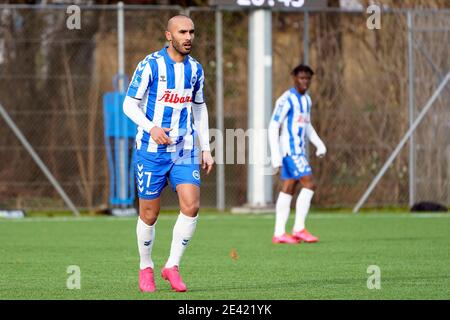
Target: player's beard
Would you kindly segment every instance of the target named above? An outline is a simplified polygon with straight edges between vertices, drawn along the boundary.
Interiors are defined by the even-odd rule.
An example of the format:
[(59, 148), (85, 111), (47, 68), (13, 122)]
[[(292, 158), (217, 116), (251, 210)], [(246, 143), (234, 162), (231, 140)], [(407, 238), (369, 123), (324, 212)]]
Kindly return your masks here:
[(185, 48), (183, 43), (180, 43), (176, 41), (172, 41), (172, 44), (175, 50), (182, 55), (185, 56), (189, 54), (191, 50), (192, 46), (192, 41), (188, 43), (191, 45), (188, 50)]

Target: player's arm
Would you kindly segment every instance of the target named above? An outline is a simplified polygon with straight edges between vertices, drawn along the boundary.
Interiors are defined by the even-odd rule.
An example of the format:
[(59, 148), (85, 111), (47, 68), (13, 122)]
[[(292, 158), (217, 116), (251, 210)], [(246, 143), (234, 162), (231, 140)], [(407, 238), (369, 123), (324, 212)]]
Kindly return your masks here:
[(123, 111), (134, 123), (143, 128), (143, 130), (149, 133), (155, 127), (154, 123), (147, 118), (139, 106), (140, 100), (129, 96), (126, 96), (123, 103)]
[(208, 112), (206, 104), (204, 101), (203, 90), (204, 78), (204, 74), (202, 69), (200, 69), (200, 75), (197, 81), (194, 86), (192, 104), (192, 110), (194, 121), (195, 127), (197, 131), (200, 143), (200, 147), (202, 152), (202, 168), (207, 170), (206, 172), (208, 175), (212, 168), (214, 161), (211, 155), (209, 142), (210, 138), (209, 133), (209, 127)]
[(123, 104), (123, 111), (131, 120), (145, 131), (151, 134), (152, 139), (159, 144), (170, 144), (172, 143), (170, 139), (166, 134), (171, 129), (164, 129), (156, 127), (152, 121), (148, 119), (140, 107), (139, 104), (152, 80), (152, 74), (149, 62), (147, 63), (141, 62), (136, 69), (134, 73), (125, 98)]
[(316, 148), (316, 156), (321, 157), (325, 156), (327, 150), (325, 145), (318, 135), (311, 123), (310, 122), (306, 128), (306, 134), (311, 142), (313, 143)]
[(289, 105), (288, 100), (283, 97), (277, 100), (271, 119), (269, 123), (268, 132), (269, 143), (271, 155), (271, 159), (272, 167), (276, 169), (282, 165), (282, 156), (279, 141), (280, 127), (290, 108), (290, 103)]

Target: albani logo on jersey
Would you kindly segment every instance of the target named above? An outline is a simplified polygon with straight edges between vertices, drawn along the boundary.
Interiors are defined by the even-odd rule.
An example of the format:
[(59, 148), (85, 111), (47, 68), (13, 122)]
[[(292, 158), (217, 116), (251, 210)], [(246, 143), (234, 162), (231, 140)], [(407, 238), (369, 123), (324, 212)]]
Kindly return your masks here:
[(188, 95), (179, 97), (177, 93), (173, 94), (170, 90), (166, 90), (163, 95), (158, 101), (160, 101), (168, 103), (183, 103), (192, 102), (192, 96)]

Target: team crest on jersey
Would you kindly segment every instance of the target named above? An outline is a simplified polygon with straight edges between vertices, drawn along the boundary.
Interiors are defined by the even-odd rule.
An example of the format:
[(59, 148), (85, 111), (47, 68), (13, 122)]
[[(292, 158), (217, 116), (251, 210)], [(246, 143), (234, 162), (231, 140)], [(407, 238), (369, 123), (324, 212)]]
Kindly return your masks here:
[(194, 86), (197, 80), (197, 76), (195, 75), (194, 75), (191, 80), (191, 86)]
[(198, 170), (194, 170), (192, 174), (193, 176), (196, 180), (200, 180), (200, 174)]

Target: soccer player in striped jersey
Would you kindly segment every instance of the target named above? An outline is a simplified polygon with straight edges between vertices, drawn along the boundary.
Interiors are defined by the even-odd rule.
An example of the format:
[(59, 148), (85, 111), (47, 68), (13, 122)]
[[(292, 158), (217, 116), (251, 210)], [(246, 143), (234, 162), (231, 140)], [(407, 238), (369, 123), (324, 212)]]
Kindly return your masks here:
[[(195, 230), (198, 216), (200, 192), (200, 162), (207, 175), (211, 172), (214, 162), (210, 152), (208, 114), (203, 95), (204, 73), (201, 64), (189, 56), (194, 38), (194, 23), (188, 16), (178, 15), (171, 18), (168, 22), (165, 35), (169, 45), (157, 52), (150, 54), (138, 64), (128, 89), (123, 106), (124, 113), (139, 126), (136, 137), (135, 172), (139, 201), (139, 215), (136, 232), (140, 258), (139, 279), (139, 287), (142, 292), (155, 292), (154, 265), (151, 255), (155, 237), (155, 226), (160, 210), (160, 196), (169, 179), (172, 188), (178, 195), (180, 212), (174, 226), (169, 257), (161, 273), (162, 277), (169, 282), (173, 290), (180, 292), (187, 291), (186, 286), (179, 273), (180, 260)], [(195, 142), (197, 135), (200, 143), (200, 151)]]
[[(272, 239), (272, 243), (287, 243), (294, 244), (303, 242), (317, 242), (318, 238), (309, 233), (305, 226), (305, 221), (316, 186), (313, 179), (312, 170), (305, 155), (305, 149), (308, 139), (316, 146), (316, 156), (323, 157), (327, 151), (323, 142), (319, 137), (311, 123), (310, 116), (312, 102), (307, 92), (314, 72), (310, 67), (302, 64), (294, 68), (292, 72), (294, 87), (286, 91), (278, 98), (269, 126), (269, 140), (272, 166), (276, 169), (281, 168), (282, 187), (276, 203), (276, 218), (274, 235)], [(285, 231), (287, 221), (289, 216), (292, 197), (298, 182), (302, 187), (296, 202), (296, 208), (295, 221), (292, 235)]]

